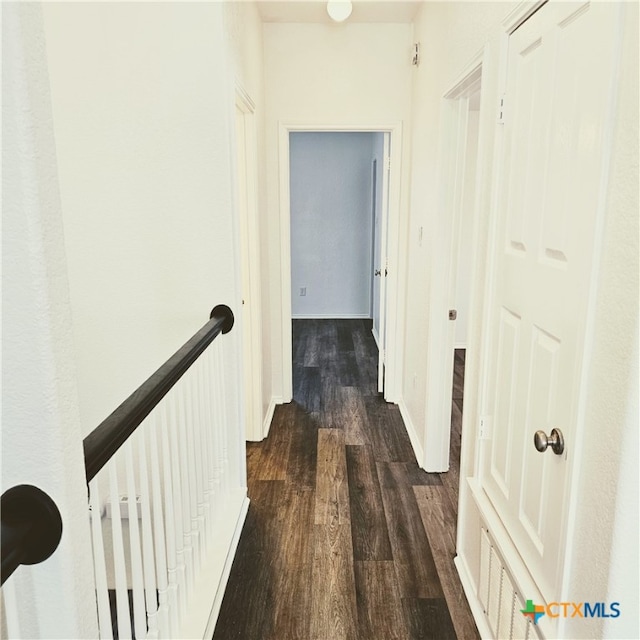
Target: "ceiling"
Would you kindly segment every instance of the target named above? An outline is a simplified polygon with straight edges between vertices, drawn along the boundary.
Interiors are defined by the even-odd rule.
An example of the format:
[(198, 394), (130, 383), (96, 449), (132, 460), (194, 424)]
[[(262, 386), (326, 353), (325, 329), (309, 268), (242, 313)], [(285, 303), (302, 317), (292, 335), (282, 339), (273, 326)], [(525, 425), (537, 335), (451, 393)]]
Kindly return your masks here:
[[(264, 0), (258, 0), (257, 3), (261, 17), (264, 22), (279, 23), (316, 23), (335, 24), (329, 17), (326, 10), (326, 1), (306, 0), (282, 0), (278, 1)], [(357, 22), (368, 23), (412, 23), (422, 2), (423, 1), (383, 0), (353, 0), (353, 12), (346, 22), (351, 23)]]

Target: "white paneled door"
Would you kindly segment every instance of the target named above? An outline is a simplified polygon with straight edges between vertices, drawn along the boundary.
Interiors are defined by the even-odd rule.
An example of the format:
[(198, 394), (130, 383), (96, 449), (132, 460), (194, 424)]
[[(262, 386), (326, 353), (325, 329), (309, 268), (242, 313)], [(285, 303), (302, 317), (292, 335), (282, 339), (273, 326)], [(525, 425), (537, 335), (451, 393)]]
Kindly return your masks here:
[[(572, 476), (579, 453), (589, 337), (590, 310), (596, 279), (606, 180), (612, 100), (616, 74), (618, 10), (612, 3), (547, 3), (510, 35), (509, 45), (500, 185), (492, 250), (491, 330), (488, 393), (493, 432), (481, 482), (545, 600), (558, 598)], [(534, 448), (534, 435), (539, 429), (549, 436), (554, 428), (563, 431), (565, 451), (557, 455), (550, 446), (544, 453)]]

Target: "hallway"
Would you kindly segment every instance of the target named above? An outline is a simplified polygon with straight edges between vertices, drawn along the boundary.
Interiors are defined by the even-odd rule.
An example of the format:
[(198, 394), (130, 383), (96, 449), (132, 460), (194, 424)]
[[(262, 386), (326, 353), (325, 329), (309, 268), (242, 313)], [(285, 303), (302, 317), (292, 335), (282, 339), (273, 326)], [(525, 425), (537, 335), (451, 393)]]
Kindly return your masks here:
[[(477, 632), (453, 565), (459, 456), (460, 384), (454, 390), (452, 449), (452, 473), (428, 474), (419, 469), (397, 407), (386, 403), (376, 392), (377, 349), (367, 320), (298, 320), (293, 322), (294, 401), (276, 409), (268, 439), (260, 443), (247, 443), (247, 465), (250, 506), (213, 638), (254, 640), (415, 639), (478, 638)], [(456, 357), (456, 381), (460, 381), (463, 358)]]

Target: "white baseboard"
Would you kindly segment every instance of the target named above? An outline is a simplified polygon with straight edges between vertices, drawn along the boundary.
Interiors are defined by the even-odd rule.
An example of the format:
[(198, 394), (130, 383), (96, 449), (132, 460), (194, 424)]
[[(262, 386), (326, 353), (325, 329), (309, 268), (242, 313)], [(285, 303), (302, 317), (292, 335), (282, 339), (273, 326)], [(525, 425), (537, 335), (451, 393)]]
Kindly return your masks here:
[(225, 506), (216, 521), (216, 530), (207, 553), (208, 557), (198, 572), (193, 590), (177, 637), (186, 639), (191, 638), (212, 638), (233, 562), (249, 505), (246, 488), (238, 488), (227, 498)]
[(373, 326), (372, 329), (372, 334), (375, 341), (377, 347), (380, 348), (379, 343), (379, 339), (378, 334), (375, 328), (375, 326)]
[(481, 637), (484, 640), (492, 640), (493, 634), (490, 627), (482, 605), (476, 593), (468, 566), (465, 559), (459, 555), (454, 556), (454, 563), (458, 572), (463, 589), (473, 617)]
[(418, 464), (422, 468), (424, 468), (424, 452), (417, 435), (417, 432), (410, 417), (408, 409), (403, 399), (401, 397), (398, 402), (398, 406), (404, 423)]
[(292, 319), (371, 319), (371, 315), (369, 313), (359, 314), (292, 314)]
[(283, 403), (282, 397), (272, 397), (268, 406), (263, 422), (262, 435), (263, 433), (263, 439), (268, 437), (269, 432), (274, 413), (276, 406)]

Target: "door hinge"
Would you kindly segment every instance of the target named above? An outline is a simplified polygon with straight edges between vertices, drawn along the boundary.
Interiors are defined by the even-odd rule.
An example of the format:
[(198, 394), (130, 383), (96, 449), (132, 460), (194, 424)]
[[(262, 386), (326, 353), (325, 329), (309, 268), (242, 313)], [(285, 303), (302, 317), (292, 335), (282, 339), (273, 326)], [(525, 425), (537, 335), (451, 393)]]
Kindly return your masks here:
[(481, 440), (491, 440), (492, 430), (491, 420), (490, 416), (481, 416), (479, 420), (478, 438)]
[(385, 159), (385, 168), (387, 172), (389, 172), (391, 168), (391, 160), (390, 156), (387, 156)]
[(499, 100), (498, 111), (497, 124), (505, 124), (505, 116), (506, 98), (506, 94), (503, 94)]

